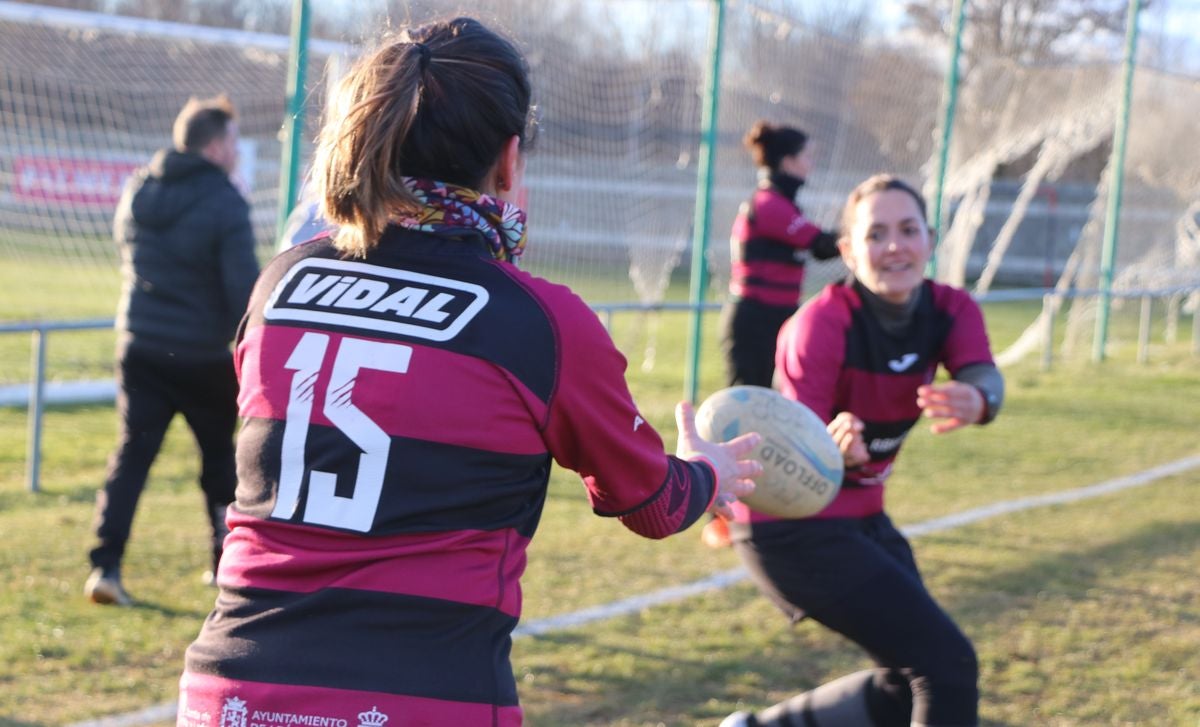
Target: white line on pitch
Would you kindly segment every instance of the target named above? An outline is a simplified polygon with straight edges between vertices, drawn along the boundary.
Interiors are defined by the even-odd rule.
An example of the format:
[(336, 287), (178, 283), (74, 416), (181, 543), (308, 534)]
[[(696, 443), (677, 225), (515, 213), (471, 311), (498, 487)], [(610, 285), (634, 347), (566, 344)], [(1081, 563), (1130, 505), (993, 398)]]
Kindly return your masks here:
[[(1143, 472), (1076, 489), (995, 503), (900, 528), (907, 537), (914, 537), (956, 528), (997, 516), (1040, 507), (1077, 501), (1138, 486), (1200, 466), (1200, 454), (1150, 469)], [(663, 589), (607, 604), (519, 625), (514, 632), (514, 637), (542, 635), (549, 632), (638, 612), (648, 607), (673, 602), (708, 591), (720, 589), (742, 580), (749, 576), (743, 568), (720, 573), (692, 583)]]
[[(1075, 489), (999, 502), (904, 527), (900, 530), (909, 538), (953, 529), (1002, 515), (1048, 506), (1070, 503), (1143, 485), (1200, 467), (1200, 455), (1195, 455), (1130, 475)], [(641, 611), (650, 607), (683, 600), (710, 591), (722, 589), (744, 580), (748, 576), (744, 569), (738, 568), (719, 573), (691, 583), (667, 588), (599, 606), (521, 624), (513, 631), (513, 638), (541, 635)], [(177, 704), (169, 702), (126, 714), (77, 723), (69, 727), (140, 727), (174, 718)]]

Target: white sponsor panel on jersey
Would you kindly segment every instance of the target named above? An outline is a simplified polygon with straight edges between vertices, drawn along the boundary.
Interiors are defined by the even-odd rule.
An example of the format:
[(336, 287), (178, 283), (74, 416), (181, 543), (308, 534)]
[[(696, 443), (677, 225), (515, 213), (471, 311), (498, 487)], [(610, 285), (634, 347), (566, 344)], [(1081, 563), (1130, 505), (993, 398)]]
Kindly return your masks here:
[(871, 440), (868, 446), (869, 451), (874, 454), (881, 454), (890, 452), (899, 448), (907, 436), (907, 431), (905, 433), (895, 437), (882, 437)]
[(452, 339), (488, 303), (489, 293), (481, 286), (452, 279), (351, 261), (308, 258), (295, 264), (277, 284), (264, 310), (267, 320), (289, 320), (350, 327), (368, 331), (397, 333), (427, 340), (444, 341)]
[[(221, 709), (219, 727), (352, 727), (351, 721), (342, 717), (302, 712), (297, 712), (274, 709), (258, 709), (236, 695), (225, 699)], [(385, 727), (390, 718), (388, 714), (381, 711), (375, 706), (368, 711), (359, 712), (354, 727)], [(189, 716), (181, 707), (181, 723), (193, 724), (193, 716), (201, 719), (195, 724), (211, 725), (209, 713), (194, 712)]]

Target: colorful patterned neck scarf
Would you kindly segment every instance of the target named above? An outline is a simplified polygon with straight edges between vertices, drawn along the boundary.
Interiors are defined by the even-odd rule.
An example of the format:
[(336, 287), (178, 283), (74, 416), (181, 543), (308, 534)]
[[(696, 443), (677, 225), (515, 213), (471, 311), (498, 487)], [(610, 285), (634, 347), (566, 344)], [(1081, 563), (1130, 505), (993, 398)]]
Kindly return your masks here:
[(392, 221), (403, 228), (431, 232), (441, 232), (464, 228), (476, 229), (484, 235), (495, 258), (516, 264), (525, 247), (526, 239), (526, 213), (516, 205), (469, 188), (428, 179), (404, 177), (405, 184), (423, 206), (416, 214), (394, 217)]

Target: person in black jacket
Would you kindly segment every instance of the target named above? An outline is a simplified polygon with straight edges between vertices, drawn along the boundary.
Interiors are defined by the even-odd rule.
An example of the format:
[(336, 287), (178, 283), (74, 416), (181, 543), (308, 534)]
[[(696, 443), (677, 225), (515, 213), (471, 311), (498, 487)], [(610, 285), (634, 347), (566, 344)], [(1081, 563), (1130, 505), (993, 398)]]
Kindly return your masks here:
[(202, 458), (200, 480), (212, 528), (212, 556), (214, 573), (226, 532), (225, 507), (233, 500), (236, 483), (233, 438), (237, 417), (237, 383), (229, 347), (259, 271), (247, 202), (229, 179), (238, 162), (236, 111), (227, 97), (189, 100), (176, 118), (173, 130), (174, 148), (161, 150), (127, 182), (114, 219), (114, 238), (121, 253), (122, 291), (116, 320), (119, 435), (103, 490), (97, 496), (95, 532), (98, 543), (89, 553), (93, 569), (85, 585), (85, 595), (95, 603), (129, 605), (133, 602), (121, 584), (120, 568), (137, 503), (168, 426), (177, 413), (183, 414), (196, 439)]

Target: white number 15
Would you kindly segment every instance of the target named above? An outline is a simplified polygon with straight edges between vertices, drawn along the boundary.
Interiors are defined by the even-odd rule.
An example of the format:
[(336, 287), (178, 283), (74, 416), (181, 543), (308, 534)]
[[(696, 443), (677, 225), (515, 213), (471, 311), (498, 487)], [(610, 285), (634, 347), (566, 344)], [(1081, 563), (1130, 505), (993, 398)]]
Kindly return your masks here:
[[(326, 392), (323, 414), (362, 451), (352, 495), (345, 498), (336, 494), (337, 474), (313, 469), (309, 474), (309, 487), (302, 520), (309, 523), (365, 532), (371, 529), (382, 492), (384, 475), (391, 441), (389, 434), (352, 403), (352, 394), (359, 370), (367, 369), (399, 373), (407, 372), (413, 350), (408, 346), (345, 337), (338, 346)], [(305, 445), (313, 406), (315, 388), (330, 339), (326, 334), (306, 332), (286, 362), (285, 368), (293, 372), (283, 438), (279, 489), (272, 517), (291, 519), (299, 506), (300, 492), (305, 470)]]

